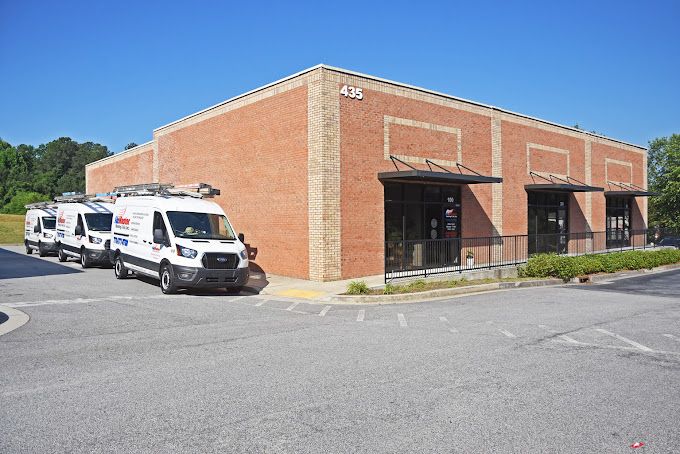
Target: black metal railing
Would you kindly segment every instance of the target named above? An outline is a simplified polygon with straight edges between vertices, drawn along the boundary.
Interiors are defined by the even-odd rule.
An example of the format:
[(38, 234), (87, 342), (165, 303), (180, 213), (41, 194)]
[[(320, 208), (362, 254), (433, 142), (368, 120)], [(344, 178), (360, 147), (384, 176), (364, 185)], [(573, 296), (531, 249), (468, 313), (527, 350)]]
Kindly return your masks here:
[(385, 281), (404, 277), (425, 276), (437, 274), (517, 265), (526, 262), (531, 255), (539, 253), (555, 253), (563, 255), (577, 255), (649, 248), (656, 247), (664, 239), (680, 237), (680, 232), (664, 229), (656, 229), (633, 230), (617, 229), (595, 232), (585, 232), (460, 238), (421, 240), (385, 241)]

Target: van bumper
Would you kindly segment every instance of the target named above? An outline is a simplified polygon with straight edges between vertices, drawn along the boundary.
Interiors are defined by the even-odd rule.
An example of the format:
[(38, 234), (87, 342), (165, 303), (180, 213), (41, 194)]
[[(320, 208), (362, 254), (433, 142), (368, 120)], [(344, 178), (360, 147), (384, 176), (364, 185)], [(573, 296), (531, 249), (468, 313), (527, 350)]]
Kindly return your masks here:
[(112, 262), (109, 254), (109, 250), (103, 249), (104, 250), (95, 249), (97, 250), (91, 249), (85, 249), (85, 253), (88, 259), (93, 262), (100, 264), (112, 264)]
[(239, 287), (244, 285), (248, 282), (249, 276), (249, 268), (239, 268), (231, 270), (219, 270), (191, 267), (173, 265), (173, 271), (175, 275), (177, 287), (184, 288), (212, 288)]

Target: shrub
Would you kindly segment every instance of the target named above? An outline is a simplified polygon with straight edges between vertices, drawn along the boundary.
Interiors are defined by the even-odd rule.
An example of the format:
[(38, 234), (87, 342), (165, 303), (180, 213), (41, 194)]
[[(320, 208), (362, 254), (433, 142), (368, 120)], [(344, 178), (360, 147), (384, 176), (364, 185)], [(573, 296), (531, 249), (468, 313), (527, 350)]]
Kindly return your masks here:
[(526, 265), (519, 268), (519, 277), (555, 277), (567, 280), (577, 276), (602, 272), (609, 273), (622, 270), (635, 270), (655, 267), (675, 263), (680, 263), (680, 250), (670, 249), (651, 251), (635, 251), (615, 252), (603, 254), (592, 254), (580, 256), (559, 256), (555, 254), (539, 254), (530, 258)]
[(350, 295), (368, 294), (370, 290), (368, 286), (365, 281), (351, 281), (348, 286), (346, 293)]
[(427, 285), (425, 281), (421, 279), (420, 279), (407, 284), (406, 287), (409, 292), (414, 292), (423, 291), (425, 290)]
[(383, 291), (383, 294), (388, 295), (394, 294), (396, 293), (400, 290), (400, 286), (397, 286), (393, 285), (395, 284), (387, 283)]

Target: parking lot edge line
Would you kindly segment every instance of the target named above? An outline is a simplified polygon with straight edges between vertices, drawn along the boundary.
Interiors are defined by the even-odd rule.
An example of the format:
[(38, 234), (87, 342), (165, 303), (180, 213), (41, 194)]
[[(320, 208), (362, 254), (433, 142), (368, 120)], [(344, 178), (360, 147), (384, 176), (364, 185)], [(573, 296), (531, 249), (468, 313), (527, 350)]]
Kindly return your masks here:
[(365, 309), (364, 311), (363, 309), (358, 311), (357, 320), (357, 322), (362, 322), (364, 321), (365, 313)]
[(625, 337), (620, 335), (601, 328), (596, 328), (596, 332), (597, 331), (615, 338), (632, 346), (640, 350), (648, 352), (654, 352), (654, 350), (650, 348), (636, 342)]
[(331, 306), (325, 306), (318, 315), (321, 317), (324, 317), (328, 312), (331, 308)]
[(404, 314), (400, 313), (398, 313), (397, 316), (399, 323), (400, 326), (403, 327), (408, 327)]
[(263, 305), (269, 301), (270, 300), (263, 300), (259, 302), (254, 305), (254, 306), (259, 307)]
[(293, 302), (287, 309), (286, 307), (286, 311), (292, 311), (298, 304), (299, 306), (299, 302)]
[(514, 334), (506, 330), (502, 329), (499, 328), (498, 330), (503, 334), (508, 337), (511, 338), (515, 338), (518, 337)]

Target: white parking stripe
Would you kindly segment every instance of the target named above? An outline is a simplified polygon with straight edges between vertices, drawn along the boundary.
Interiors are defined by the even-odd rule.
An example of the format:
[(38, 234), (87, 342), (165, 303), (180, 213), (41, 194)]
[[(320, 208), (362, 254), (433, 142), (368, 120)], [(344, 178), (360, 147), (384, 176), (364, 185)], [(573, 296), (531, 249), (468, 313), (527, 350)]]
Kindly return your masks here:
[(328, 312), (331, 308), (331, 306), (325, 306), (323, 310), (318, 314), (319, 316), (324, 317)]
[(241, 300), (247, 298), (247, 296), (240, 296), (236, 297), (231, 300), (232, 302), (236, 302)]
[[(581, 343), (580, 342), (567, 335), (562, 334), (558, 336), (558, 337), (570, 343), (577, 344)], [(545, 325), (537, 325), (541, 328), (549, 332), (554, 334), (558, 334), (558, 331), (551, 329)]]
[(262, 300), (260, 301), (253, 306), (259, 307), (263, 305), (269, 301), (270, 300)]
[(596, 331), (608, 335), (628, 344), (643, 351), (648, 352), (653, 352), (654, 350), (650, 348), (631, 340), (620, 335), (600, 328), (596, 328)]
[(299, 306), (299, 302), (295, 302), (290, 305), (290, 306), (286, 308), (286, 311), (292, 311), (298, 304)]
[(501, 333), (510, 338), (517, 338), (515, 337), (517, 336), (512, 333), (503, 329), (498, 329)]
[(664, 334), (662, 335), (677, 342), (680, 342), (680, 338), (671, 334)]
[[(162, 295), (144, 296), (115, 296), (95, 298), (81, 298), (58, 300), (27, 301), (21, 302), (4, 303), (5, 306), (12, 307), (26, 307), (48, 305), (57, 305), (80, 304), (112, 301), (121, 300), (138, 300), (157, 299), (172, 298), (173, 296), (160, 294)], [(179, 296), (178, 294), (173, 297)]]
[(406, 327), (408, 326), (404, 315), (405, 314), (399, 313), (397, 315), (400, 327)]
[(447, 318), (443, 316), (440, 316), (439, 319), (440, 321), (448, 326), (450, 332), (453, 333), (458, 333), (458, 330), (455, 328), (449, 326), (449, 323)]
[(365, 310), (360, 310), (358, 311), (357, 320), (355, 321), (359, 322), (363, 322), (364, 320), (365, 314)]

